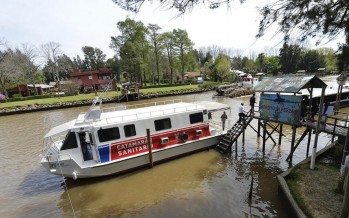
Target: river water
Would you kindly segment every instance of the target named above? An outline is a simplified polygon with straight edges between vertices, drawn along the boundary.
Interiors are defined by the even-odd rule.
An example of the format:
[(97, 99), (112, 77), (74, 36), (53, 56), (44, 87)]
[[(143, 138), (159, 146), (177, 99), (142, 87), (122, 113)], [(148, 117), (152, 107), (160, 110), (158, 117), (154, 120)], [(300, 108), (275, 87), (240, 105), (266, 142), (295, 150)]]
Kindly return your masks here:
[[(6, 116), (0, 117), (0, 217), (156, 217), (288, 217), (283, 204), (278, 197), (276, 176), (306, 157), (306, 139), (302, 142), (295, 152), (292, 165), (285, 161), (290, 151), (291, 131), (289, 127), (284, 126), (284, 132), (287, 136), (282, 138), (282, 145), (273, 145), (272, 140), (267, 141), (265, 154), (262, 153), (262, 140), (257, 139), (257, 134), (248, 126), (244, 146), (240, 137), (237, 151), (229, 155), (222, 155), (213, 150), (202, 152), (156, 166), (151, 169), (146, 169), (124, 175), (74, 181), (50, 174), (40, 164), (40, 154), (42, 150), (42, 138), (50, 128), (75, 118), (81, 112), (86, 111), (88, 107), (73, 108)], [(235, 98), (212, 98), (213, 92), (208, 92), (202, 94), (144, 100), (124, 104), (135, 104), (181, 98), (184, 101), (205, 100), (221, 102), (231, 105), (231, 119), (235, 122), (238, 117), (238, 105), (242, 102), (248, 105), (249, 97)], [(321, 134), (318, 145), (319, 149), (329, 144), (331, 138), (325, 134)], [(254, 179), (252, 201), (247, 200), (251, 182), (251, 174)], [(297, 132), (297, 139), (303, 133), (300, 127)], [(121, 104), (106, 104), (105, 107), (119, 106)], [(252, 124), (256, 129), (258, 121), (254, 120)], [(276, 133), (273, 138), (278, 139)]]

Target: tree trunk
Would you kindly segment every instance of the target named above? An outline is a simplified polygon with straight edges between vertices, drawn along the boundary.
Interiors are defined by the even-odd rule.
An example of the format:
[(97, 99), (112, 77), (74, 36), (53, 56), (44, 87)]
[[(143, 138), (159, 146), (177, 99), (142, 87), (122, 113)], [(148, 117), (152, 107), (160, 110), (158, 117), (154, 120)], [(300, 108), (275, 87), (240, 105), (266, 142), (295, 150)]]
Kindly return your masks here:
[(38, 94), (35, 84), (36, 83), (32, 83), (34, 91), (34, 95), (37, 96)]

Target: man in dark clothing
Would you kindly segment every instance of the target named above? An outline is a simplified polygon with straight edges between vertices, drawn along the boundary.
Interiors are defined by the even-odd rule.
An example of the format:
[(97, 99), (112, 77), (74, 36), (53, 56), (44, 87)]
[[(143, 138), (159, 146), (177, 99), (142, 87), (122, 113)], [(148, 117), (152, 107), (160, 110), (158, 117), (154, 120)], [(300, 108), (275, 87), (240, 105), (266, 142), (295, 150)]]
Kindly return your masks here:
[(250, 99), (251, 112), (253, 115), (254, 111), (254, 107), (256, 99), (255, 98), (255, 94), (253, 94)]

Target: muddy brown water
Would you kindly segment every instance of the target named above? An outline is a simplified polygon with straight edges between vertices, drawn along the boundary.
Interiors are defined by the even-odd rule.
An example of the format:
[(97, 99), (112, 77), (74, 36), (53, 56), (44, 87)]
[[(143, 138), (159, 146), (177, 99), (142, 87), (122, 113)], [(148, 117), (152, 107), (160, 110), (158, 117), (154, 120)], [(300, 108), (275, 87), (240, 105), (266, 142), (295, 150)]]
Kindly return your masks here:
[[(84, 112), (88, 107), (73, 108), (6, 116), (0, 117), (0, 217), (75, 217), (142, 217), (245, 217), (249, 216), (264, 217), (288, 217), (283, 204), (277, 194), (277, 185), (276, 176), (293, 165), (285, 161), (290, 151), (291, 131), (289, 127), (284, 127), (284, 132), (287, 136), (282, 139), (282, 145), (274, 146), (271, 140), (267, 141), (265, 154), (262, 153), (262, 140), (257, 139), (256, 133), (249, 127), (246, 132), (245, 144), (239, 139), (238, 150), (230, 155), (222, 155), (213, 150), (201, 152), (159, 165), (151, 169), (146, 169), (120, 176), (112, 176), (74, 181), (50, 174), (40, 164), (40, 154), (42, 150), (43, 137), (50, 128), (75, 118), (80, 112)], [(184, 101), (205, 100), (221, 102), (231, 105), (231, 119), (235, 122), (238, 117), (238, 105), (244, 101), (248, 111), (249, 97), (231, 99), (227, 98), (212, 98), (213, 92), (208, 92), (202, 94), (154, 99), (125, 103), (130, 104), (168, 100), (180, 98)], [(307, 139), (303, 141), (294, 153), (293, 164), (297, 163), (305, 158)], [(319, 149), (327, 145), (331, 138), (325, 134), (321, 134), (318, 145)], [(248, 201), (248, 196), (252, 174), (254, 178), (252, 201)], [(116, 104), (106, 104), (105, 107), (119, 106)], [(300, 128), (297, 132), (298, 139), (302, 132)], [(213, 118), (218, 118), (221, 114), (213, 114)], [(256, 129), (257, 123), (255, 119), (252, 124)], [(276, 140), (279, 135), (273, 135)]]

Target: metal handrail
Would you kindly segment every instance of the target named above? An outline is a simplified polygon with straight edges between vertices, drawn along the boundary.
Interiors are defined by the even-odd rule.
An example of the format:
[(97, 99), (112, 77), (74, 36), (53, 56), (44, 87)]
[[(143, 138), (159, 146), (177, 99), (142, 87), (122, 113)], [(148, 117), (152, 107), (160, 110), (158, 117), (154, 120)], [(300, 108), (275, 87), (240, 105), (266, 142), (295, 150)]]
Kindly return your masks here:
[(162, 115), (173, 114), (179, 112), (188, 111), (192, 111), (197, 109), (201, 106), (197, 105), (192, 105), (188, 106), (180, 107), (177, 108), (165, 109), (147, 112), (140, 113), (131, 115), (119, 115), (107, 118), (101, 119), (104, 120), (109, 124), (117, 122), (125, 121), (129, 121), (136, 120), (142, 118), (148, 118), (157, 116)]
[(151, 106), (163, 105), (175, 103), (182, 102), (182, 100), (178, 99), (173, 99), (175, 100), (159, 101), (155, 102), (145, 103), (130, 105), (121, 106), (117, 107), (104, 108), (103, 107), (102, 112), (108, 112), (124, 110), (139, 108)]

